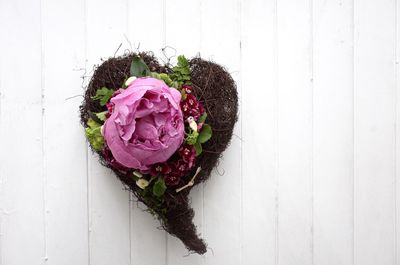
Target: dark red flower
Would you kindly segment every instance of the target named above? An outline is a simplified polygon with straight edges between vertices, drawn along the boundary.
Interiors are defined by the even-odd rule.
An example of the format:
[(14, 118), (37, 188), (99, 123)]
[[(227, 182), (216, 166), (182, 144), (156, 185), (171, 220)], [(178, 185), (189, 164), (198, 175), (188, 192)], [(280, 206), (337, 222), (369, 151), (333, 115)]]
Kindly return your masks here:
[(180, 180), (180, 176), (176, 174), (172, 173), (171, 174), (165, 175), (164, 178), (165, 184), (168, 186), (175, 186), (179, 184)]
[(196, 97), (192, 94), (188, 94), (185, 100), (188, 104), (189, 108), (193, 109), (194, 108), (198, 108), (198, 101)]
[(193, 166), (193, 163), (195, 159), (196, 153), (195, 149), (193, 145), (186, 145), (188, 144), (181, 146), (179, 150), (178, 151), (179, 155), (182, 157), (183, 161), (187, 164), (189, 169)]
[(160, 163), (153, 165), (150, 171), (150, 173), (152, 176), (156, 176), (162, 174), (160, 175), (165, 175), (171, 172), (171, 167), (166, 163)]
[(182, 90), (184, 90), (186, 94), (191, 94), (192, 92), (192, 86), (188, 85), (182, 85)]
[(182, 160), (184, 159), (180, 159), (174, 163), (172, 169), (173, 169), (173, 173), (182, 176), (188, 171), (188, 165), (187, 163)]
[(186, 119), (191, 116), (196, 120), (204, 113), (204, 108), (202, 105), (193, 94), (187, 94), (187, 96), (185, 100), (181, 101), (180, 105), (185, 119)]
[(180, 102), (181, 109), (185, 117), (186, 117), (188, 112), (190, 111), (188, 103), (185, 101), (181, 101), (181, 104)]

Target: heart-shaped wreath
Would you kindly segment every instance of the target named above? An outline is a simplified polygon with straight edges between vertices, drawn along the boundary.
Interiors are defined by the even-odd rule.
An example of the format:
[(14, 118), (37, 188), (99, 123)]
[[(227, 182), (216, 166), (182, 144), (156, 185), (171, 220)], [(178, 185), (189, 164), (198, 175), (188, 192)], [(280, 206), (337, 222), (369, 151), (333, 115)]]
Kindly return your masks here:
[(190, 205), (188, 197), (191, 188), (207, 179), (230, 141), (235, 123), (237, 119), (238, 99), (235, 82), (227, 71), (218, 64), (199, 58), (188, 60), (183, 56), (179, 56), (175, 67), (169, 64), (161, 65), (149, 51), (110, 58), (96, 68), (87, 88), (83, 102), (80, 108), (81, 121), (92, 150), (98, 153), (102, 164), (112, 169), (116, 175), (133, 193), (137, 198), (147, 206), (149, 211), (160, 220), (162, 228), (182, 241), (189, 251), (204, 254), (207, 250), (206, 243), (198, 236), (193, 220), (194, 212)]

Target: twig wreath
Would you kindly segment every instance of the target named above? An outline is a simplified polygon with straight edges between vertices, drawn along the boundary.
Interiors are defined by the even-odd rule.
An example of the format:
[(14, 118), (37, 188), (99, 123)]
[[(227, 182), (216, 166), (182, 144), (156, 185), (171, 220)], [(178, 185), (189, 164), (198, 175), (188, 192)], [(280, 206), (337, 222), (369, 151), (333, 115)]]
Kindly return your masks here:
[(130, 53), (120, 57), (112, 57), (97, 66), (89, 83), (80, 109), (81, 121), (92, 150), (98, 154), (100, 162), (114, 171), (116, 175), (138, 199), (148, 207), (148, 211), (160, 220), (163, 229), (183, 242), (188, 250), (203, 255), (207, 250), (206, 244), (198, 235), (193, 220), (194, 212), (190, 205), (188, 195), (193, 186), (206, 181), (221, 155), (229, 144), (237, 117), (238, 107), (238, 98), (235, 82), (227, 71), (218, 64), (197, 57), (189, 60), (179, 55), (177, 64), (173, 67), (168, 63), (161, 65), (150, 51), (139, 53)]

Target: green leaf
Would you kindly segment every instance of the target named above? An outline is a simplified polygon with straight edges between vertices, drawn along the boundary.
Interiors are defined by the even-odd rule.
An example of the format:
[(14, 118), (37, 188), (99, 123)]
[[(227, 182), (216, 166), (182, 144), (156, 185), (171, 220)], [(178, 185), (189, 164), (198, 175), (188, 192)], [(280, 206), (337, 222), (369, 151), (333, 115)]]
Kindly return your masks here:
[(96, 114), (90, 111), (88, 111), (89, 118), (91, 119), (97, 123), (102, 124), (103, 122), (98, 118)]
[(148, 67), (144, 61), (138, 56), (134, 56), (132, 60), (131, 66), (130, 69), (130, 75), (133, 76), (137, 77), (150, 76), (151, 73)]
[(199, 136), (199, 133), (196, 131), (191, 131), (191, 133), (187, 134), (186, 138), (186, 142), (187, 144), (192, 145), (196, 143)]
[(199, 156), (202, 152), (202, 145), (198, 142), (197, 141), (194, 145), (195, 150), (196, 152), (196, 156)]
[(208, 141), (211, 138), (212, 134), (212, 130), (210, 125), (206, 124), (204, 124), (198, 138), (198, 142), (200, 143), (204, 143)]
[(178, 88), (179, 87), (179, 83), (176, 81), (172, 81), (171, 86), (171, 87)]
[(178, 63), (176, 64), (180, 67), (185, 67), (189, 66), (189, 65), (188, 61), (184, 55), (179, 55), (177, 59)]
[(172, 81), (177, 83), (176, 88), (177, 88), (184, 84), (191, 84), (190, 79), (191, 81), (190, 72), (190, 66), (188, 61), (183, 55), (179, 55), (177, 59), (177, 64), (174, 68), (173, 66), (172, 72), (170, 75), (170, 77)]
[(107, 115), (108, 111), (103, 111), (105, 112), (100, 112), (95, 114), (98, 119), (103, 122), (106, 120), (106, 113)]
[(153, 187), (153, 194), (158, 197), (161, 197), (164, 193), (167, 188), (163, 179), (163, 178), (160, 177), (154, 184)]
[(169, 76), (169, 75), (165, 73), (161, 73), (151, 72), (150, 75), (151, 77), (164, 81), (169, 87), (173, 87), (177, 88), (177, 86), (174, 86), (175, 84)]
[(197, 123), (204, 123), (204, 121), (205, 121), (207, 117), (207, 113), (205, 111), (199, 118), (197, 121)]
[(106, 104), (112, 96), (114, 92), (114, 90), (109, 89), (105, 87), (102, 87), (96, 91), (96, 95), (92, 97), (90, 97), (94, 100), (99, 100), (101, 106), (105, 106)]
[(170, 86), (172, 82), (172, 81), (168, 75), (169, 74), (164, 73), (160, 73), (159, 76), (160, 80), (164, 81), (166, 84)]
[(101, 127), (101, 124), (100, 124), (95, 121), (91, 119), (88, 119), (87, 123), (88, 127), (92, 129), (97, 129), (95, 128)]
[(88, 140), (94, 150), (99, 151), (103, 148), (104, 144), (104, 139), (101, 133), (101, 124), (98, 123), (91, 119), (89, 119), (87, 123), (88, 127), (85, 128), (85, 133)]
[(182, 68), (180, 72), (184, 75), (189, 75), (190, 74), (190, 70), (187, 68)]

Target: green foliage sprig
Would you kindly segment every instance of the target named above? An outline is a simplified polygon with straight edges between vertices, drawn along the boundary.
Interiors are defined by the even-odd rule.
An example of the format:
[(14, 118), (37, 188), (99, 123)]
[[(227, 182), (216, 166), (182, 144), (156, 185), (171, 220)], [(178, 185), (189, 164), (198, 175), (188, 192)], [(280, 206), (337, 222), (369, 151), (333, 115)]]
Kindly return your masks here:
[(178, 82), (172, 80), (170, 76), (169, 75), (165, 73), (161, 73), (151, 72), (150, 76), (157, 79), (164, 81), (169, 87), (178, 88), (179, 86)]
[(109, 89), (105, 87), (102, 87), (96, 91), (96, 95), (91, 97), (94, 100), (99, 100), (99, 102), (101, 106), (105, 106), (112, 96), (114, 92), (114, 90)]
[(190, 66), (188, 61), (185, 56), (181, 55), (177, 57), (177, 64), (176, 66), (172, 68), (173, 73), (169, 74), (172, 80), (177, 82), (179, 86), (184, 85), (182, 84), (190, 85), (192, 84), (190, 80), (191, 80), (190, 71)]
[(90, 118), (87, 122), (88, 127), (85, 128), (85, 133), (88, 140), (94, 150), (99, 151), (103, 148), (104, 144), (104, 139), (101, 133), (101, 126), (103, 126)]
[(147, 65), (143, 60), (143, 59), (136, 55), (136, 56), (133, 57), (130, 69), (130, 75), (132, 76), (139, 77), (150, 76), (151, 73)]

